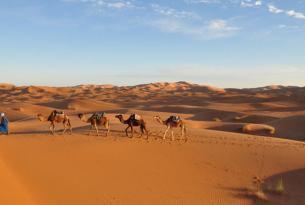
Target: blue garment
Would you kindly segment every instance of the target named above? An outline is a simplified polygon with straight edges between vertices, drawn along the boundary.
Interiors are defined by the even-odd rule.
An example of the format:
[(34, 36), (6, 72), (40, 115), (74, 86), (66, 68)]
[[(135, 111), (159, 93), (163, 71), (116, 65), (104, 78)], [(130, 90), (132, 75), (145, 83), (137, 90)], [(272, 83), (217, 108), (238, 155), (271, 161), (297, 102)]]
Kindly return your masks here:
[(0, 133), (4, 133), (7, 134), (9, 130), (8, 131), (8, 126), (9, 122), (7, 118), (6, 117), (2, 117), (0, 125)]

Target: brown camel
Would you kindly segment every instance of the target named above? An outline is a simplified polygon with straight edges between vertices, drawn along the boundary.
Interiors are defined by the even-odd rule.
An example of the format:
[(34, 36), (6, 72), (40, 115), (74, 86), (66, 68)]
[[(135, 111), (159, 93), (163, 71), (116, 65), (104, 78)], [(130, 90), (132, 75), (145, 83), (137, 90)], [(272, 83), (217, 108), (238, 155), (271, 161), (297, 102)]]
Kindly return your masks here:
[(51, 112), (51, 114), (47, 117), (49, 118), (44, 117), (42, 114), (38, 114), (37, 116), (38, 120), (39, 120), (43, 122), (50, 122), (50, 126), (49, 128), (51, 132), (51, 134), (55, 135), (55, 123), (63, 123), (64, 129), (62, 133), (63, 134), (65, 133), (68, 128), (70, 132), (71, 135), (72, 133), (72, 128), (71, 123), (69, 118), (64, 112), (60, 112), (60, 111), (55, 110)]
[(127, 120), (124, 120), (123, 115), (121, 114), (114, 116), (119, 119), (121, 123), (129, 125), (128, 126), (125, 130), (126, 136), (128, 136), (128, 130), (130, 127), (131, 131), (132, 136), (133, 138), (134, 130), (133, 126), (140, 126), (141, 134), (141, 138), (143, 134), (146, 133), (148, 140), (148, 135), (149, 135), (148, 131), (146, 127), (146, 124), (142, 117), (136, 114), (132, 114)]
[(166, 137), (168, 131), (171, 130), (172, 141), (174, 141), (174, 137), (173, 128), (177, 128), (180, 127), (181, 129), (181, 134), (180, 139), (181, 141), (184, 136), (186, 142), (187, 140), (186, 131), (186, 127), (184, 121), (178, 116), (171, 116), (167, 119), (166, 120), (162, 120), (160, 116), (155, 116), (154, 119), (161, 124), (167, 126), (167, 128), (164, 133), (163, 138), (164, 141)]
[(91, 130), (95, 129), (96, 131), (97, 136), (99, 136), (99, 126), (104, 126), (107, 130), (106, 135), (107, 137), (110, 131), (110, 120), (106, 117), (104, 113), (94, 113), (91, 117), (87, 118), (85, 115), (85, 114), (80, 113), (82, 114), (78, 114), (78, 116), (82, 122), (89, 123), (91, 124), (91, 128), (89, 134), (90, 136)]

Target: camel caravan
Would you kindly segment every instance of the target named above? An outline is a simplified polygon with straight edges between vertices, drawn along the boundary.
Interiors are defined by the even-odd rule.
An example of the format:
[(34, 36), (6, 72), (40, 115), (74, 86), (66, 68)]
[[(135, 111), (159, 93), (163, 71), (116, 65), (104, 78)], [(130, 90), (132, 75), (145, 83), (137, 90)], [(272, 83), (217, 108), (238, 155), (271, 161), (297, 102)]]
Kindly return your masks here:
[[(101, 135), (103, 127), (106, 138), (110, 133), (110, 119), (105, 112), (96, 112), (90, 114), (80, 113), (76, 115), (81, 122), (88, 124), (90, 126), (88, 135), (91, 135), (94, 131), (97, 137)], [(128, 115), (128, 118), (124, 118), (124, 114), (117, 114), (113, 116), (113, 120), (117, 118), (121, 124), (126, 125), (124, 132), (127, 137), (133, 138), (136, 131), (135, 128), (139, 127), (140, 132), (140, 137), (141, 139), (144, 135), (147, 140), (150, 134), (147, 127), (147, 123), (141, 115), (135, 113)], [(153, 119), (157, 123), (162, 125), (166, 127), (163, 133), (162, 139), (165, 140), (169, 132), (171, 141), (175, 141), (174, 129), (180, 129), (180, 134), (179, 141), (183, 141), (187, 142), (188, 138), (186, 134), (186, 124), (184, 120), (179, 116), (172, 115), (164, 120), (159, 116), (154, 116)], [(58, 123), (63, 125), (62, 135), (68, 132), (71, 136), (72, 132), (72, 128), (71, 119), (65, 111), (53, 110), (49, 115), (45, 116), (40, 113), (36, 116), (39, 121), (49, 123), (49, 130), (52, 135), (56, 134), (55, 133), (55, 128)], [(259, 134), (273, 136), (275, 135), (276, 129), (269, 125), (261, 124), (245, 123), (241, 125), (240, 132), (248, 134)], [(9, 121), (5, 113), (0, 112), (0, 135), (10, 135), (9, 125)]]
[[(82, 113), (77, 114), (77, 116), (81, 122), (86, 123), (90, 125), (89, 134), (90, 136), (93, 130), (97, 136), (100, 136), (100, 130), (105, 127), (105, 136), (107, 137), (110, 133), (110, 120), (105, 112), (97, 112), (89, 115)], [(123, 114), (118, 114), (114, 116), (121, 123), (127, 126), (124, 130), (125, 135), (133, 139), (135, 131), (135, 127), (140, 127), (140, 139), (144, 134), (146, 139), (150, 138), (149, 137), (149, 132), (147, 128), (147, 124), (143, 117), (138, 114), (134, 113), (128, 116), (125, 120)], [(37, 119), (42, 122), (49, 122), (49, 128), (50, 132), (53, 136), (55, 134), (55, 130), (56, 124), (62, 124), (63, 126), (62, 134), (65, 134), (67, 131), (71, 136), (72, 132), (72, 126), (70, 117), (63, 111), (53, 110), (47, 117), (42, 114), (37, 114)], [(153, 119), (158, 123), (166, 127), (163, 134), (162, 139), (165, 140), (169, 131), (170, 131), (172, 141), (175, 141), (174, 128), (180, 129), (180, 136), (179, 140), (182, 141), (182, 140), (187, 141), (188, 139), (186, 132), (186, 125), (184, 120), (179, 116), (175, 116), (173, 115), (164, 120), (159, 116), (154, 116)], [(241, 127), (241, 132), (250, 134), (257, 132), (263, 132), (267, 133), (272, 136), (274, 135), (276, 131), (274, 127), (267, 125), (247, 123)], [(5, 113), (0, 113), (0, 135), (9, 135), (10, 132), (9, 127), (9, 121)], [(130, 135), (128, 134), (130, 129)]]
[[(110, 120), (107, 116), (105, 112), (98, 113), (94, 113), (87, 117), (86, 114), (82, 113), (77, 114), (77, 116), (81, 121), (85, 123), (90, 124), (89, 135), (95, 130), (96, 137), (100, 135), (100, 129), (105, 127), (106, 131), (105, 136), (107, 137), (110, 132)], [(37, 119), (42, 122), (50, 122), (49, 129), (52, 135), (56, 134), (55, 133), (55, 128), (56, 124), (62, 124), (64, 129), (63, 128), (62, 134), (65, 134), (68, 130), (70, 135), (72, 132), (72, 126), (71, 121), (68, 115), (63, 111), (53, 110), (48, 117), (41, 114), (37, 114)], [(114, 115), (122, 124), (127, 125), (124, 131), (127, 137), (129, 137), (128, 131), (130, 130), (130, 134), (131, 134), (130, 138), (134, 138), (135, 127), (140, 127), (140, 136), (141, 138), (144, 134), (148, 140), (149, 136), (149, 132), (145, 121), (142, 116), (134, 113), (130, 115), (126, 120), (122, 114)], [(183, 140), (187, 141), (186, 131), (186, 127), (184, 121), (178, 116), (171, 116), (163, 121), (158, 115), (153, 118), (159, 123), (166, 126), (166, 130), (164, 132), (163, 139), (164, 141), (169, 130), (171, 131), (171, 140), (174, 141), (175, 139), (173, 129), (176, 128), (181, 128), (181, 133), (180, 140), (185, 139)]]

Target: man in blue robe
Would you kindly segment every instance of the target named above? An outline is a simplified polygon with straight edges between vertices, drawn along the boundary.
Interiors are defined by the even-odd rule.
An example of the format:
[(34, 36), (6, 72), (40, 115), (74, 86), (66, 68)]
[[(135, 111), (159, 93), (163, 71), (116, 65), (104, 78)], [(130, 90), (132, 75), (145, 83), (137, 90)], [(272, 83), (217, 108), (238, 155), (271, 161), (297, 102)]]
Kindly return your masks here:
[(9, 126), (9, 122), (4, 113), (0, 113), (0, 134), (4, 134), (8, 135), (9, 133), (9, 129), (8, 124)]

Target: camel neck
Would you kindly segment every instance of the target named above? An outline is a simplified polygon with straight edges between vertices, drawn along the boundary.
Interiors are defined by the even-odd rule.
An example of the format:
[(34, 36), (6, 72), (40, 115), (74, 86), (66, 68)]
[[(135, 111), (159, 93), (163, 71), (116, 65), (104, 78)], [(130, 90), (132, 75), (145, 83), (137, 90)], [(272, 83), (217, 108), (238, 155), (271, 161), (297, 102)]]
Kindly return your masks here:
[(88, 118), (85, 116), (84, 116), (80, 119), (84, 122), (88, 122), (87, 123), (89, 122), (89, 118)]
[(47, 122), (48, 120), (46, 117), (42, 116), (38, 118), (41, 120), (39, 121), (43, 122)]
[(166, 125), (166, 121), (165, 121), (160, 118), (159, 117), (158, 122), (161, 124)]
[(123, 124), (125, 124), (125, 122), (123, 118), (124, 117), (118, 117), (119, 121)]

